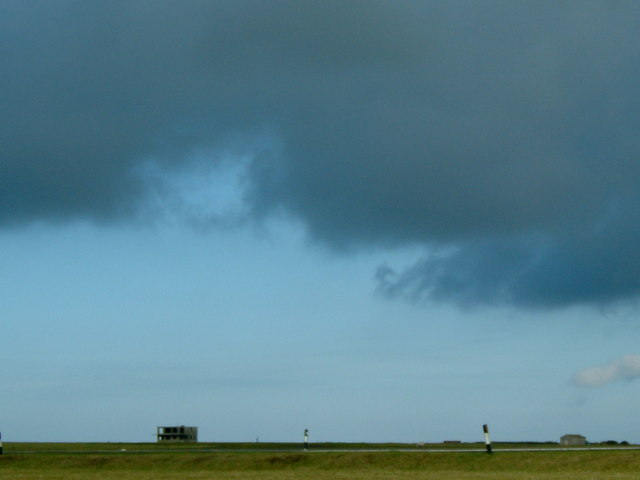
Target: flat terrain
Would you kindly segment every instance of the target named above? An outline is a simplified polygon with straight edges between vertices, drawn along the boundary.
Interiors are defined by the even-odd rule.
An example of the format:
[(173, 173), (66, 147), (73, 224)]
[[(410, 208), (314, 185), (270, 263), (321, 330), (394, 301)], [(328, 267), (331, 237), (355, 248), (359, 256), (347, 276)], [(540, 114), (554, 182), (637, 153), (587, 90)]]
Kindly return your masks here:
[[(476, 451), (461, 452), (457, 451), (441, 452), (443, 445), (430, 445), (418, 448), (407, 445), (366, 445), (366, 451), (353, 452), (354, 445), (332, 444), (332, 452), (313, 450), (304, 452), (290, 444), (260, 444), (264, 451), (249, 452), (248, 448), (256, 444), (215, 444), (175, 445), (169, 446), (153, 444), (5, 444), (5, 454), (0, 457), (0, 478), (10, 480), (88, 479), (113, 480), (225, 479), (238, 480), (266, 479), (353, 480), (473, 479), (498, 480), (568, 479), (595, 480), (638, 479), (640, 470), (640, 450), (630, 450), (524, 451), (496, 452), (492, 455)], [(454, 447), (476, 449), (481, 445), (454, 445)], [(403, 451), (387, 451), (390, 447)], [(350, 451), (339, 451), (344, 446)]]

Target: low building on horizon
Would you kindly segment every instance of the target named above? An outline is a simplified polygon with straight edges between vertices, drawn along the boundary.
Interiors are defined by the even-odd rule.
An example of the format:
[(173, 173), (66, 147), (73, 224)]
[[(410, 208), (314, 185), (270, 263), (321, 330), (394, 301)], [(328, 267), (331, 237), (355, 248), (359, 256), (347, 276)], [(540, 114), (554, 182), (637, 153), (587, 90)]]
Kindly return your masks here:
[(565, 446), (583, 446), (587, 444), (586, 437), (578, 434), (566, 434), (561, 437), (560, 441), (560, 445)]
[(157, 426), (157, 442), (198, 442), (198, 427), (176, 426)]

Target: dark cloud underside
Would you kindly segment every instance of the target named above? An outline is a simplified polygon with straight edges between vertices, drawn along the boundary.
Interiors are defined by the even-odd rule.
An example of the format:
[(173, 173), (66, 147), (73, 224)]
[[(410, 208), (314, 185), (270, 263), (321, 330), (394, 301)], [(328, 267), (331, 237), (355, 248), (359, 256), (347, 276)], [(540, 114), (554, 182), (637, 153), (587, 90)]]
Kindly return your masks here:
[(313, 238), (341, 250), (373, 246), (426, 245), (434, 254), (405, 271), (379, 270), (380, 289), (392, 296), (472, 303), (512, 303), (528, 306), (560, 306), (578, 303), (603, 303), (632, 298), (640, 292), (639, 220), (640, 8), (635, 2), (545, 1), (502, 2), (304, 1), (153, 1), (127, 2), (0, 2), (0, 37), (2, 110), (0, 134), (0, 223), (6, 227), (36, 220), (62, 221), (75, 218), (120, 219), (133, 215), (149, 193), (148, 181), (138, 174), (146, 162), (186, 169), (194, 152), (209, 151), (254, 158), (247, 171), (245, 198), (250, 212), (257, 218), (282, 209), (302, 221)]

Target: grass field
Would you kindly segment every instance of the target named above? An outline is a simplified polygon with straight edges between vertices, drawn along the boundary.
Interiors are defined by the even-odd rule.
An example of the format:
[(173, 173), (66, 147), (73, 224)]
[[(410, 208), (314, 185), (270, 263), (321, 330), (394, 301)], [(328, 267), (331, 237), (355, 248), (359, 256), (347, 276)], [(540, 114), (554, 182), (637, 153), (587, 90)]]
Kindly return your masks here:
[[(153, 451), (157, 444), (5, 444), (5, 454), (0, 457), (0, 479), (15, 480), (83, 479), (118, 480), (201, 480), (210, 479), (251, 480), (255, 479), (364, 480), (470, 479), (498, 480), (569, 479), (592, 480), (640, 479), (640, 450), (521, 452), (496, 452), (492, 455), (475, 452), (435, 453), (427, 450), (384, 452), (323, 452), (279, 451), (284, 445), (275, 443), (272, 452), (243, 452), (240, 444), (234, 444), (237, 451), (202, 452), (203, 446), (210, 448), (212, 444), (198, 444), (184, 451)], [(131, 453), (145, 449), (147, 453)], [(15, 453), (27, 451), (37, 453)]]

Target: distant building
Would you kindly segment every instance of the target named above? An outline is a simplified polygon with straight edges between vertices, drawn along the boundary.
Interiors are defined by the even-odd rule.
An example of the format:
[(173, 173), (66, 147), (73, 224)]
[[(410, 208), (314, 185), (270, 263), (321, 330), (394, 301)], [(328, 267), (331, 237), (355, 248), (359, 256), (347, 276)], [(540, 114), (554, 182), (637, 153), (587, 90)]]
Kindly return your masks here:
[(576, 434), (568, 434), (561, 437), (560, 441), (560, 445), (565, 446), (581, 446), (587, 444), (586, 437)]
[(198, 427), (176, 426), (159, 426), (157, 429), (157, 442), (197, 442), (198, 431)]

